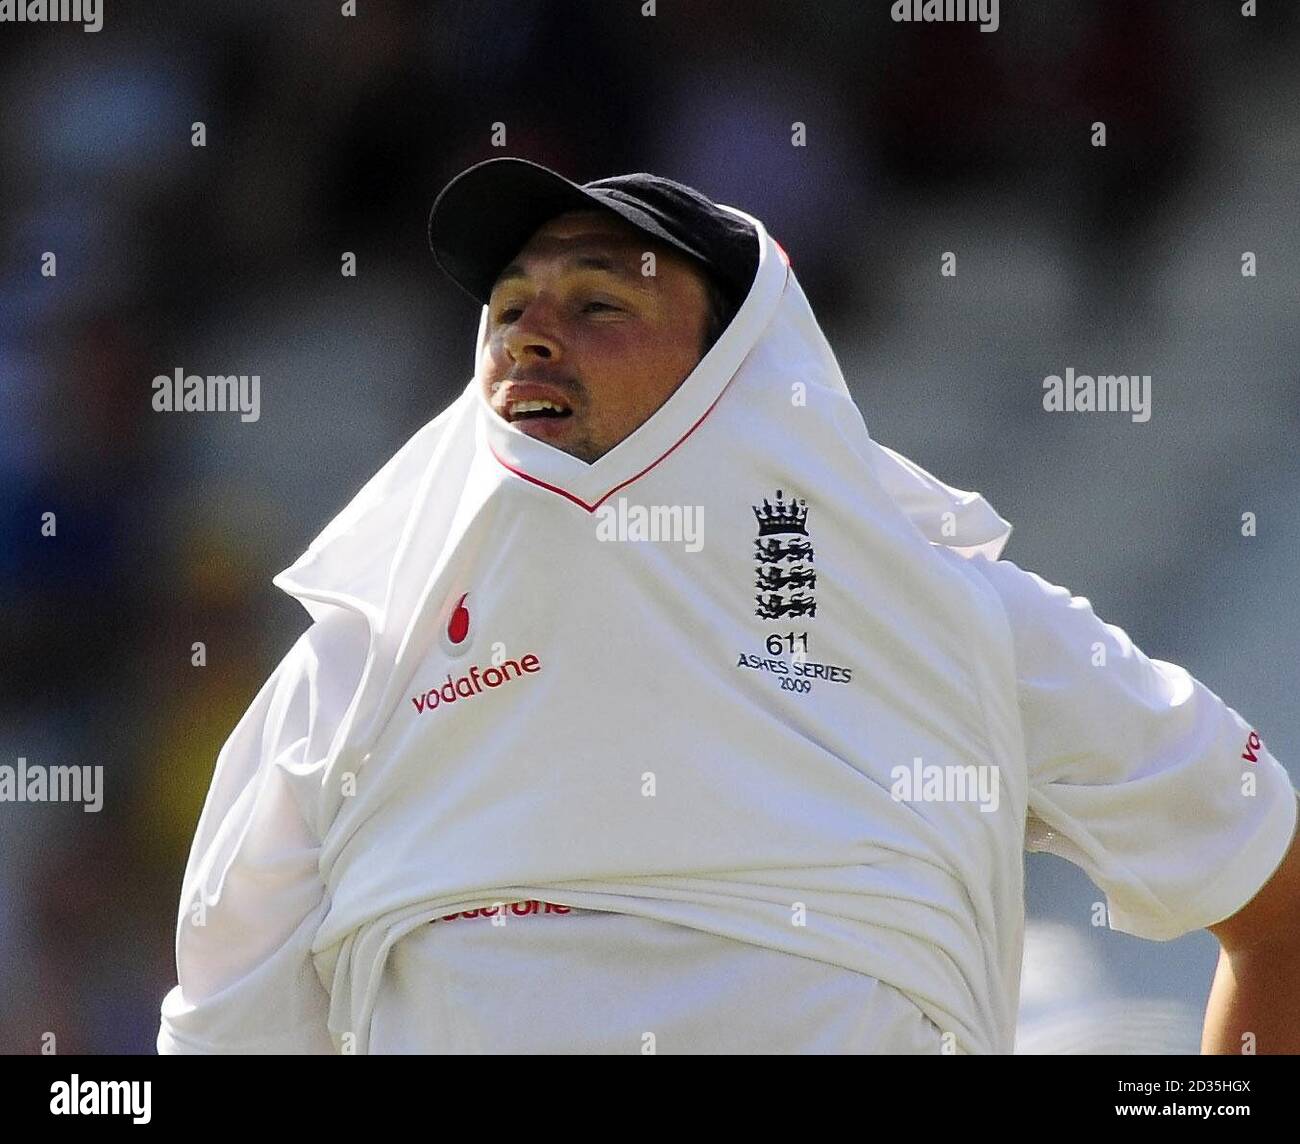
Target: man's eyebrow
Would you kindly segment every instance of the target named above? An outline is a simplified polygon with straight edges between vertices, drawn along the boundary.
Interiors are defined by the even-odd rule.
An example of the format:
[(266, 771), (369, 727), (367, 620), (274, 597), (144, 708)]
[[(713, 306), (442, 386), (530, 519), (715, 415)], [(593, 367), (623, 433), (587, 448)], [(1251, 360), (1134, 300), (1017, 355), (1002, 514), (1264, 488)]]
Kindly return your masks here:
[[(644, 288), (645, 284), (640, 281), (641, 275), (632, 270), (623, 259), (614, 258), (607, 255), (583, 254), (576, 254), (565, 260), (564, 265), (565, 269), (585, 269), (603, 271), (629, 280), (633, 284)], [(518, 263), (510, 263), (497, 277), (495, 284), (499, 285), (509, 280), (524, 278), (528, 276), (524, 267)]]

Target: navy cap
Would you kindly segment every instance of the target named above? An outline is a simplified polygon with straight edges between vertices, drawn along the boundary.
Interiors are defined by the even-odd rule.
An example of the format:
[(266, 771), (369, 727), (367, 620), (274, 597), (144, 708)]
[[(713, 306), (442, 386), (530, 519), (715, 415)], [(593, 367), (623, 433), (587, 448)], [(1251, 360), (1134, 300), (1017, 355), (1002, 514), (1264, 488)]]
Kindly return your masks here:
[(699, 191), (670, 179), (644, 172), (608, 177), (580, 185), (539, 164), (516, 158), (501, 157), (478, 163), (455, 176), (436, 197), (429, 219), (429, 241), (439, 267), (478, 302), (486, 305), (497, 277), (541, 225), (563, 212), (606, 208), (648, 235), (694, 258), (709, 272), (725, 296), (733, 313), (749, 292), (760, 260), (757, 235), (751, 224), (719, 208)]

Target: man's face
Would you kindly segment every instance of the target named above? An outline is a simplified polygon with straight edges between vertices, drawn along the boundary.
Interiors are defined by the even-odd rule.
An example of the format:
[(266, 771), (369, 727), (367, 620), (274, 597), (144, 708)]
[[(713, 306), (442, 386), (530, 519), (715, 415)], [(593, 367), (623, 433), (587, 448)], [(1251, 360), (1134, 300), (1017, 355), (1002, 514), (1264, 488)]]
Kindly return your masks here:
[[(488, 345), (477, 378), (492, 409), (521, 430), (591, 464), (623, 440), (659, 409), (698, 363), (709, 307), (704, 273), (689, 258), (661, 245), (613, 215), (595, 210), (565, 213), (542, 225), (495, 282), (489, 303)], [(655, 275), (642, 275), (642, 254), (649, 249), (655, 253)]]

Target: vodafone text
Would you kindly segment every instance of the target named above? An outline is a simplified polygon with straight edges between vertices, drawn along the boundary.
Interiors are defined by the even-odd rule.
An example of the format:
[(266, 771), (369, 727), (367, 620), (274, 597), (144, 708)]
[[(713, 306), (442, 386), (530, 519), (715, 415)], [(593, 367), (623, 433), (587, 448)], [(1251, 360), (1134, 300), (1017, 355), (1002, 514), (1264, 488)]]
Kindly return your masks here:
[(1249, 734), (1245, 749), (1241, 756), (1242, 759), (1253, 765), (1258, 762), (1258, 756), (1256, 752), (1262, 750), (1262, 740), (1256, 731), (1252, 729)]
[(501, 664), (482, 668), (473, 665), (467, 674), (454, 678), (449, 673), (443, 683), (411, 698), (412, 703), (420, 714), (454, 702), (459, 698), (470, 699), (482, 693), (483, 688), (493, 689), (512, 679), (538, 672), (541, 666), (538, 655), (530, 653), (518, 660), (508, 659)]
[(535, 899), (508, 903), (499, 903), (493, 906), (459, 912), (433, 919), (433, 923), (440, 921), (446, 922), (461, 919), (489, 918), (504, 921), (507, 916), (521, 917), (539, 914), (568, 915), (573, 908), (549, 902), (545, 902)]

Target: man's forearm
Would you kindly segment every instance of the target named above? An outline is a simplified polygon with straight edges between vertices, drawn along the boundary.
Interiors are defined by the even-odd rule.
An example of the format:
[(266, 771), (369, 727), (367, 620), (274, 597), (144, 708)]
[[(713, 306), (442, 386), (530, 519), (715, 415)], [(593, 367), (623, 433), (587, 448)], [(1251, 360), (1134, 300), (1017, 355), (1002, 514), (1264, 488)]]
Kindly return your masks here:
[(1202, 1040), (1202, 1054), (1239, 1054), (1252, 1051), (1261, 1054), (1300, 1054), (1300, 934), (1290, 946), (1279, 949), (1267, 947), (1221, 951), (1208, 1001)]

